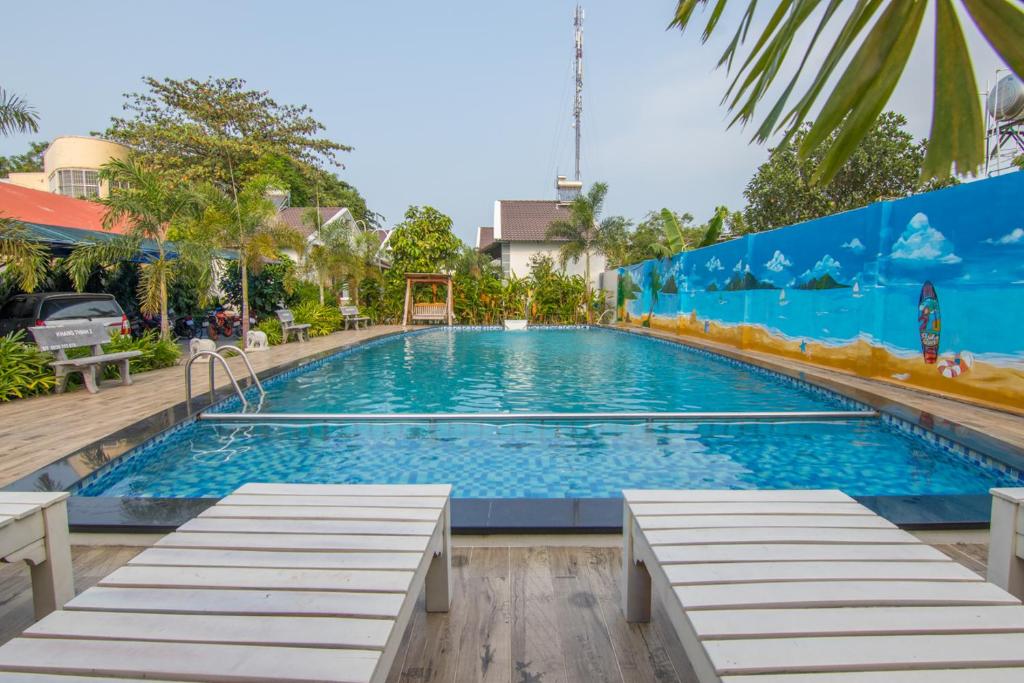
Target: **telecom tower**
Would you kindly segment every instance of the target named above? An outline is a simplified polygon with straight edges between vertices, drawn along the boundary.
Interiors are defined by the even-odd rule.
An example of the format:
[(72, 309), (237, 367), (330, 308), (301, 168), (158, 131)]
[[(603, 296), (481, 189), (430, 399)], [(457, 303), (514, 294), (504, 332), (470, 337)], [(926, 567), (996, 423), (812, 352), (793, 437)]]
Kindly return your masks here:
[(579, 195), (582, 189), (581, 172), (581, 120), (583, 108), (583, 30), (584, 12), (581, 6), (576, 5), (573, 22), (574, 30), (574, 59), (575, 93), (573, 109), (573, 126), (575, 134), (575, 171), (574, 180), (570, 181), (563, 176), (556, 176), (556, 193), (559, 200), (565, 202), (571, 201), (575, 196)]
[(985, 95), (986, 143), (986, 156), (985, 169), (986, 175), (991, 176), (1017, 170), (1013, 160), (1024, 153), (1024, 84), (1012, 73), (999, 77), (1005, 70), (996, 70), (997, 83)]

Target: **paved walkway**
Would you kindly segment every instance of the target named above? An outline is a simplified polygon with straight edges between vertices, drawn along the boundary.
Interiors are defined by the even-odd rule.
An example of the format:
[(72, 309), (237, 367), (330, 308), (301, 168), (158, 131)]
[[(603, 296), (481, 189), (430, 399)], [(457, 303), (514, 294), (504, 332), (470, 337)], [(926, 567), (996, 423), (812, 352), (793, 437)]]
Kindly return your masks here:
[[(101, 392), (95, 395), (79, 390), (60, 395), (48, 395), (0, 404), (0, 488), (75, 451), (149, 416), (165, 411), (184, 400), (184, 374), (181, 365), (135, 375), (131, 386), (125, 387), (113, 382), (101, 386)], [(269, 351), (249, 354), (256, 372), (400, 330), (401, 326), (382, 326), (339, 332), (304, 343), (293, 343), (272, 347)], [(207, 371), (205, 365), (193, 367), (194, 393), (199, 394), (207, 389)], [(248, 375), (240, 358), (235, 356), (228, 361), (240, 382)], [(217, 371), (217, 387), (227, 386), (229, 382), (224, 372)]]

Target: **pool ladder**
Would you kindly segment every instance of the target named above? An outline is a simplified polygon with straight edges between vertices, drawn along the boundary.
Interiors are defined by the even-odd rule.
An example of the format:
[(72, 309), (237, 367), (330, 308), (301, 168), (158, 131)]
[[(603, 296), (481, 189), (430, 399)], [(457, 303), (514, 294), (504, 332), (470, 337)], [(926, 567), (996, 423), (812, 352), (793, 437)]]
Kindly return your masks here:
[(250, 387), (254, 385), (258, 388), (260, 395), (260, 407), (266, 393), (246, 353), (240, 348), (230, 345), (222, 345), (213, 351), (207, 350), (199, 351), (188, 359), (185, 366), (186, 402), (186, 408), (188, 415), (192, 413), (191, 404), (193, 396), (192, 391), (192, 364), (200, 357), (209, 357), (209, 391), (211, 404), (215, 395), (215, 361), (220, 363), (227, 375), (235, 392), (242, 404), (243, 412), (249, 408), (250, 404), (226, 360), (225, 355), (229, 352), (234, 352), (242, 358), (249, 373), (250, 381)]

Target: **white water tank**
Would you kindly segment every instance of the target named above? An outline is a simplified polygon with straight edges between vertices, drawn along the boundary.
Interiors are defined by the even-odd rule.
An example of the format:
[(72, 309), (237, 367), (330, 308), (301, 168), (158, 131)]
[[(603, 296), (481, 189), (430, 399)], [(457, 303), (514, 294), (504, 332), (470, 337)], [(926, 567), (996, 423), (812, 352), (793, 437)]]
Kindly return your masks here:
[(1024, 84), (1015, 75), (1011, 74), (1000, 79), (992, 90), (988, 94), (986, 107), (989, 114), (999, 121), (1011, 121), (1024, 120)]

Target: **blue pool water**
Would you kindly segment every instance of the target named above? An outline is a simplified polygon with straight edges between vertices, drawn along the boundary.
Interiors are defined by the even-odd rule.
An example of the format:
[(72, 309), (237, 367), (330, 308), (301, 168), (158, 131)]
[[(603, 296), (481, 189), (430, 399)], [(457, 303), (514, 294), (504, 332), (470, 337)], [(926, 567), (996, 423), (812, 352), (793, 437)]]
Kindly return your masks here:
[[(521, 423), (498, 425), (481, 423), (269, 424), (195, 422), (141, 448), (89, 482), (79, 495), (146, 497), (211, 497), (225, 495), (246, 481), (364, 483), (453, 483), (455, 497), (478, 498), (612, 497), (626, 488), (839, 488), (852, 495), (981, 494), (993, 486), (1014, 485), (1017, 480), (871, 420), (783, 423)], [(782, 410), (827, 410), (846, 406), (824, 394), (673, 345), (604, 330), (541, 331), (517, 333), (442, 330), (393, 338), (332, 359), (319, 367), (272, 382), (264, 409), (276, 412), (396, 412)]]

